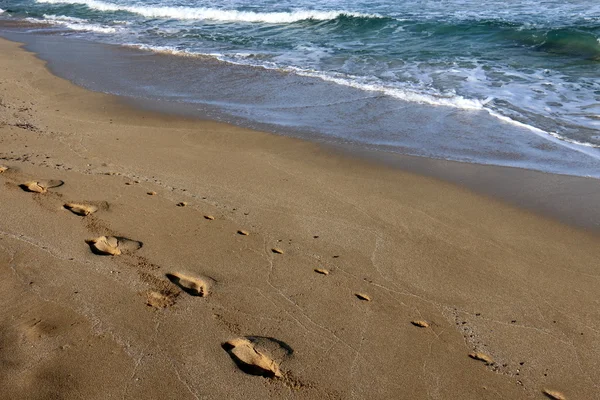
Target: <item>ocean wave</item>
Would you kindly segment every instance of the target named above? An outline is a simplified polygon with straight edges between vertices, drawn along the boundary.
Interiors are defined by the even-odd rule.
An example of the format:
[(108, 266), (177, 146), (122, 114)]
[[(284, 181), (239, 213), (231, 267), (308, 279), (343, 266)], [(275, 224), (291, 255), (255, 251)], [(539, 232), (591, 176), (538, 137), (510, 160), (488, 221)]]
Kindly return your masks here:
[[(473, 99), (468, 99), (458, 95), (437, 95), (421, 93), (406, 89), (394, 88), (374, 83), (365, 83), (359, 82), (360, 78), (352, 75), (332, 74), (292, 67), (282, 67), (274, 64), (270, 65), (263, 64), (259, 65), (237, 62), (220, 53), (201, 53), (183, 50), (168, 46), (157, 46), (142, 44), (126, 44), (126, 46), (143, 50), (159, 53), (190, 57), (212, 57), (224, 62), (273, 70), (279, 70), (285, 72), (291, 72), (301, 76), (311, 77), (345, 86), (351, 87), (365, 91), (377, 92), (406, 101), (431, 105), (444, 106), (469, 110), (482, 110), (484, 105), (489, 99), (484, 101)], [(252, 55), (244, 54), (239, 54), (240, 59), (250, 58)]]
[(5, 11), (6, 10), (0, 9), (0, 14), (3, 14)]
[(572, 139), (564, 136), (556, 132), (544, 130), (529, 124), (517, 120), (490, 109), (486, 105), (494, 99), (490, 98), (483, 100), (471, 99), (458, 95), (441, 95), (422, 93), (406, 89), (390, 87), (378, 84), (361, 83), (356, 80), (357, 77), (337, 77), (319, 72), (312, 72), (297, 70), (296, 73), (300, 75), (314, 77), (327, 81), (367, 91), (379, 92), (392, 97), (405, 101), (437, 106), (442, 106), (467, 110), (479, 110), (487, 112), (489, 115), (503, 122), (531, 131), (537, 135), (553, 142), (588, 155), (596, 159), (600, 159), (598, 153), (594, 151), (587, 151), (588, 148), (598, 149), (600, 146), (596, 144)]
[(373, 83), (360, 82), (360, 78), (355, 76), (330, 74), (314, 71), (304, 70), (296, 68), (288, 68), (299, 75), (304, 76), (318, 78), (322, 80), (370, 92), (377, 92), (405, 101), (438, 106), (443, 106), (468, 110), (482, 110), (485, 101), (474, 99), (470, 99), (457, 95), (452, 95), (432, 94), (422, 93), (408, 89), (385, 86), (381, 84)]
[(56, 15), (44, 14), (43, 16), (46, 21), (51, 22), (55, 22), (57, 23), (61, 22), (78, 23), (80, 24), (87, 23), (91, 22), (85, 19), (67, 16), (61, 15)]
[(542, 129), (502, 114), (489, 108), (489, 104), (493, 101), (492, 97), (483, 100), (468, 98), (455, 94), (437, 94), (420, 92), (416, 89), (393, 87), (377, 83), (362, 82), (360, 77), (344, 74), (336, 74), (291, 67), (282, 67), (272, 63), (258, 65), (246, 60), (253, 58), (251, 54), (239, 53), (234, 57), (219, 53), (200, 53), (168, 46), (155, 46), (143, 44), (127, 44), (126, 46), (148, 51), (184, 57), (211, 57), (227, 63), (248, 66), (294, 73), (298, 75), (315, 78), (341, 85), (355, 88), (364, 91), (375, 92), (409, 102), (437, 106), (447, 107), (472, 111), (482, 111), (501, 121), (530, 131), (538, 136), (598, 159), (598, 152), (591, 150), (600, 148), (597, 144), (572, 139), (555, 132)]
[(124, 43), (123, 46), (151, 52), (156, 53), (173, 55), (183, 57), (210, 57), (219, 58), (220, 54), (204, 54), (192, 52), (187, 50), (183, 50), (168, 46), (160, 46), (143, 44), (131, 43)]
[(69, 29), (77, 31), (84, 31), (108, 34), (117, 32), (116, 28), (94, 24), (87, 20), (68, 16), (47, 15), (43, 15), (44, 19), (28, 18), (26, 20), (33, 23), (48, 24), (63, 26)]
[(590, 32), (584, 32), (573, 29), (557, 29), (548, 31), (545, 35), (545, 39), (537, 48), (542, 51), (556, 54), (586, 58), (594, 60), (600, 60), (600, 42), (596, 36)]
[[(361, 82), (359, 77), (343, 74), (332, 74), (292, 67), (282, 67), (274, 64), (272, 65), (263, 64), (259, 65), (242, 62), (237, 62), (228, 57), (223, 54), (217, 53), (199, 53), (167, 46), (156, 46), (141, 44), (127, 44), (126, 46), (159, 53), (188, 57), (211, 57), (227, 63), (256, 67), (272, 70), (278, 70), (284, 72), (291, 72), (301, 76), (316, 78), (336, 84), (355, 88), (360, 90), (372, 92), (377, 92), (409, 102), (439, 106), (443, 106), (468, 110), (483, 110), (485, 104), (492, 99), (481, 100), (470, 99), (454, 94), (443, 95), (420, 93), (415, 90), (397, 88), (386, 86), (382, 84)], [(252, 54), (237, 54), (238, 58), (243, 59), (252, 58)]]
[(124, 11), (141, 15), (148, 18), (163, 18), (185, 20), (208, 20), (230, 22), (259, 22), (276, 24), (291, 23), (306, 20), (333, 20), (340, 17), (371, 18), (382, 18), (378, 15), (358, 13), (342, 10), (321, 11), (315, 10), (296, 10), (288, 12), (258, 12), (231, 10), (211, 8), (173, 7), (133, 6), (119, 5), (96, 0), (36, 0), (37, 3), (58, 4), (75, 4), (84, 5), (92, 9), (103, 11)]

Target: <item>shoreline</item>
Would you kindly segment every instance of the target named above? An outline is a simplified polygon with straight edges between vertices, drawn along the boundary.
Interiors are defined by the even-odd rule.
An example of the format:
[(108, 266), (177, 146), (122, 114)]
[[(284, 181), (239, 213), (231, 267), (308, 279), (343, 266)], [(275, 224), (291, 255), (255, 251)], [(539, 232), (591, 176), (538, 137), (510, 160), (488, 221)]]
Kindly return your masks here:
[(379, 151), (486, 165), (507, 166), (558, 174), (599, 178), (600, 154), (595, 149), (577, 146), (514, 124), (500, 121), (485, 111), (470, 111), (403, 101), (393, 97), (287, 72), (232, 64), (205, 57), (183, 57), (135, 49), (129, 47), (40, 32), (24, 34), (6, 29), (4, 33), (8, 38), (27, 43), (27, 49), (37, 54), (56, 75), (94, 91), (116, 94), (130, 100), (134, 106), (184, 117), (217, 120), (256, 130), (332, 144), (348, 145)]
[[(0, 175), (4, 188), (0, 193), (0, 267), (4, 277), (0, 291), (10, 306), (0, 313), (0, 343), (11, 352), (3, 352), (6, 394), (10, 397), (123, 398), (367, 398), (543, 398), (542, 390), (561, 390), (569, 399), (597, 397), (600, 319), (596, 305), (599, 235), (572, 227), (452, 184), (328, 149), (316, 143), (258, 132), (217, 122), (193, 120), (135, 109), (108, 95), (87, 91), (49, 73), (43, 62), (13, 42), (0, 41), (0, 98), (0, 162), (11, 168)], [(262, 337), (258, 351), (277, 364), (283, 376), (275, 379), (249, 375), (240, 370), (225, 349), (236, 337)], [(112, 257), (94, 255), (84, 240), (103, 235), (123, 236), (144, 243), (140, 249)], [(29, 194), (17, 186), (30, 179), (60, 179), (66, 183), (43, 194)], [(206, 284), (207, 297), (191, 296), (167, 276), (192, 276)], [(66, 202), (91, 202), (99, 210), (83, 219), (60, 208)], [(476, 183), (487, 173), (492, 179), (506, 170), (474, 167), (470, 170)], [(426, 168), (443, 169), (460, 180), (460, 171), (434, 161)], [(468, 357), (474, 350), (494, 359), (486, 363)], [(549, 176), (548, 181), (562, 186), (570, 177)], [(428, 321), (427, 329), (413, 326), (415, 319)], [(314, 269), (327, 269), (329, 275), (316, 274)]]
[[(576, 227), (585, 229), (591, 232), (600, 233), (600, 210), (595, 206), (600, 200), (600, 188), (597, 178), (540, 171), (523, 167), (506, 166), (449, 160), (441, 158), (400, 154), (390, 150), (375, 148), (355, 143), (346, 143), (314, 134), (286, 132), (282, 133), (267, 125), (258, 123), (249, 127), (235, 118), (231, 121), (224, 122), (253, 131), (259, 131), (274, 135), (290, 137), (315, 143), (324, 149), (356, 159), (415, 173), (459, 185), (480, 194), (494, 198)], [(174, 118), (203, 121), (208, 120), (219, 121), (223, 116), (214, 119), (216, 110), (206, 111), (195, 116), (194, 105), (181, 103), (116, 95), (119, 101), (129, 107), (169, 115)], [(97, 45), (107, 47), (100, 54), (108, 54), (115, 45), (93, 44), (91, 49), (84, 47), (78, 50), (84, 50), (87, 57), (96, 57), (93, 47)], [(57, 70), (60, 65), (50, 68), (51, 62), (43, 58), (34, 51), (35, 56), (44, 62), (51, 72), (65, 79), (65, 74)], [(84, 82), (67, 79), (81, 87), (90, 90)], [(132, 49), (122, 48), (118, 54), (125, 57)], [(172, 56), (158, 54), (150, 57), (158, 59), (167, 59)], [(53, 49), (62, 52), (61, 48), (53, 45), (46, 50)], [(77, 73), (69, 73), (72, 79), (77, 77)], [(512, 183), (518, 181), (522, 183), (516, 186)], [(96, 92), (103, 93), (96, 88)]]

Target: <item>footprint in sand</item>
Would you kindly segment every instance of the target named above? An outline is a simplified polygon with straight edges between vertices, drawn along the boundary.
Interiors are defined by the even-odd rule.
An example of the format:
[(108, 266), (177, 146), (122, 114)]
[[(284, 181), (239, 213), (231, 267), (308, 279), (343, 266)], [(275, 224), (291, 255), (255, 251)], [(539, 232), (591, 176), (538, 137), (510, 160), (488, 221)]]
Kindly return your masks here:
[(426, 328), (430, 326), (428, 322), (423, 320), (413, 320), (412, 322), (411, 320), (411, 324), (417, 327), (424, 328)]
[(125, 252), (131, 252), (137, 250), (143, 246), (142, 242), (137, 241), (122, 237), (106, 236), (102, 236), (97, 238), (86, 241), (94, 254), (103, 255), (119, 255)]
[(30, 181), (20, 185), (22, 189), (29, 192), (40, 193), (46, 193), (49, 188), (53, 188), (61, 186), (65, 183), (60, 180), (41, 180), (39, 181)]
[(166, 291), (161, 291), (151, 290), (146, 292), (146, 304), (150, 307), (158, 309), (168, 308), (174, 305), (176, 301), (177, 293)]
[(30, 341), (35, 341), (47, 337), (54, 336), (59, 327), (51, 322), (39, 318), (35, 318), (26, 322), (22, 323), (21, 328), (26, 338)]
[(187, 293), (193, 296), (205, 297), (209, 295), (210, 283), (211, 279), (209, 278), (194, 277), (180, 273), (169, 273), (165, 275), (169, 280), (180, 288)]
[(231, 340), (222, 344), (222, 348), (227, 352), (238, 367), (245, 373), (270, 378), (281, 378), (283, 375), (280, 369), (280, 364), (283, 359), (293, 353), (293, 350), (285, 343), (273, 338), (248, 336)]
[(563, 394), (559, 392), (554, 390), (544, 389), (542, 392), (545, 396), (551, 399), (556, 400), (566, 400), (566, 398)]
[(0, 173), (3, 173), (9, 169), (8, 167), (1, 165), (0, 166)]
[(492, 357), (484, 353), (478, 352), (473, 352), (469, 354), (469, 357), (476, 360), (481, 361), (487, 364), (491, 364), (494, 362), (493, 361)]
[(67, 203), (62, 206), (75, 214), (82, 216), (87, 216), (97, 211), (98, 207), (91, 205), (82, 204), (78, 203)]

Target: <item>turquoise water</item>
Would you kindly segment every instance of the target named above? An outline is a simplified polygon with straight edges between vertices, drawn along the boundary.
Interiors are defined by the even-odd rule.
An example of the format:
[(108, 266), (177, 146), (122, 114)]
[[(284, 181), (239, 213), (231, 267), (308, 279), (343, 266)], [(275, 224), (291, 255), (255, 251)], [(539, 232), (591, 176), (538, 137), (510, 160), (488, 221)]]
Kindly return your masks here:
[[(374, 1), (338, 0), (319, 3), (305, 1), (179, 0), (158, 1), (104, 0), (0, 0), (3, 18), (23, 19), (59, 34), (184, 56), (207, 55), (233, 64), (263, 67), (357, 89), (373, 96), (384, 96), (412, 103), (469, 111), (482, 111), (504, 124), (527, 129), (535, 133), (582, 149), (587, 154), (600, 147), (600, 2), (589, 0), (544, 1), (506, 0)], [(379, 137), (378, 141), (387, 143), (387, 137)], [(469, 159), (463, 155), (456, 155), (455, 159)]]

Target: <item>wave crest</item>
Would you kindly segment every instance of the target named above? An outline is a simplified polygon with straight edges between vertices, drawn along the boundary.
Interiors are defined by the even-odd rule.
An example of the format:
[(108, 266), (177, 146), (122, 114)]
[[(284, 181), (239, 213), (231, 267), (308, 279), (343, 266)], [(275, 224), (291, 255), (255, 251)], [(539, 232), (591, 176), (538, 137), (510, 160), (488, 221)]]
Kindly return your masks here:
[(45, 24), (49, 24), (63, 26), (69, 29), (77, 31), (84, 31), (101, 33), (106, 34), (110, 34), (118, 32), (116, 28), (94, 24), (87, 20), (73, 17), (57, 15), (49, 15), (43, 14), (44, 19), (28, 18), (26, 20), (33, 23)]
[(537, 47), (537, 49), (550, 53), (586, 58), (594, 60), (600, 60), (600, 39), (590, 32), (584, 32), (572, 29), (559, 29), (553, 30), (546, 33), (545, 41)]
[(210, 8), (172, 7), (132, 6), (121, 5), (95, 0), (36, 0), (37, 3), (56, 4), (73, 4), (84, 5), (95, 10), (112, 12), (123, 11), (141, 15), (148, 18), (161, 18), (185, 20), (206, 20), (240, 22), (258, 22), (278, 24), (296, 22), (306, 20), (332, 20), (340, 17), (371, 18), (382, 18), (378, 15), (357, 13), (343, 10), (320, 11), (316, 10), (296, 10), (288, 12), (257, 12), (230, 10)]

